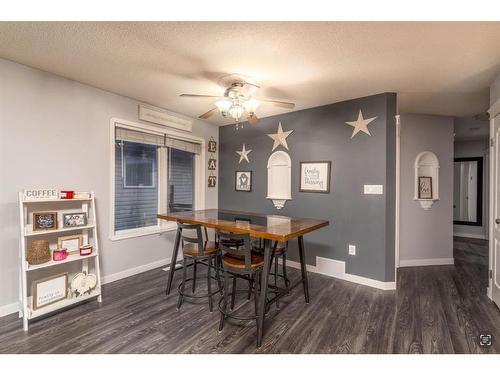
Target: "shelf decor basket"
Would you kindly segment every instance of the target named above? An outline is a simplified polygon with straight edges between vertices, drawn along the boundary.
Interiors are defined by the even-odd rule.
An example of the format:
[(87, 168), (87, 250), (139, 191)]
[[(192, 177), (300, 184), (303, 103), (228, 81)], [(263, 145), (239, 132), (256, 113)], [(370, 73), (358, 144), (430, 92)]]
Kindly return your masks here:
[(31, 243), (26, 255), (27, 262), (31, 265), (36, 265), (41, 264), (47, 262), (51, 260), (51, 256), (49, 246), (49, 241), (41, 239), (39, 240), (33, 240)]

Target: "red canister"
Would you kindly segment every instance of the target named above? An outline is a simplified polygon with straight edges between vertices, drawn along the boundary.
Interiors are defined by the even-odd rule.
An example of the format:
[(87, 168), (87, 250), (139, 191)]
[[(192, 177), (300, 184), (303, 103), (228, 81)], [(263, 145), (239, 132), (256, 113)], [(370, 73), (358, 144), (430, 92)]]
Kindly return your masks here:
[(55, 261), (61, 261), (67, 258), (68, 254), (66, 247), (61, 249), (57, 249), (52, 251), (52, 259)]
[(64, 190), (60, 192), (60, 198), (63, 199), (73, 199), (74, 197), (74, 191), (64, 191)]

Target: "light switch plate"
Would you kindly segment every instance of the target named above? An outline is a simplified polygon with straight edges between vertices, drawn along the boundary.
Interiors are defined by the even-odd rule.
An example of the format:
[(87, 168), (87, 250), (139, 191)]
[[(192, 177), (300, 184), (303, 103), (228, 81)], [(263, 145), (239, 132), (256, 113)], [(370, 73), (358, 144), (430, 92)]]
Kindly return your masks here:
[(348, 248), (349, 250), (349, 255), (356, 255), (356, 246), (354, 245), (349, 244)]
[(379, 194), (379, 195), (383, 194), (383, 185), (364, 185), (364, 194)]

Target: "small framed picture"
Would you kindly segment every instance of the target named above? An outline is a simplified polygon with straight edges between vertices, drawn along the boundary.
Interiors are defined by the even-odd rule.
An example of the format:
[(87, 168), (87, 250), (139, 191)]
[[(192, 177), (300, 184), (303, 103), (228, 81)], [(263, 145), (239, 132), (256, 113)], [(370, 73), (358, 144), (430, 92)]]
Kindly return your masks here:
[(32, 307), (35, 310), (65, 299), (67, 298), (68, 282), (68, 273), (67, 272), (48, 277), (38, 280), (32, 281), (32, 294), (33, 298)]
[(57, 229), (57, 212), (33, 212), (33, 231), (50, 230)]
[(66, 248), (68, 253), (79, 253), (80, 249), (80, 248), (83, 244), (83, 235), (79, 234), (81, 235), (75, 235), (60, 237), (58, 237), (57, 243), (57, 247), (60, 249)]
[(418, 179), (418, 198), (421, 199), (432, 199), (433, 195), (432, 190), (432, 177), (424, 176), (419, 176)]
[(64, 213), (63, 216), (63, 226), (64, 228), (73, 227), (78, 227), (87, 225), (87, 215), (84, 211), (79, 213)]
[(235, 190), (238, 191), (251, 192), (252, 188), (252, 171), (236, 171), (235, 174)]
[(330, 193), (331, 166), (331, 161), (318, 161), (316, 162), (300, 162), (300, 183), (299, 192)]

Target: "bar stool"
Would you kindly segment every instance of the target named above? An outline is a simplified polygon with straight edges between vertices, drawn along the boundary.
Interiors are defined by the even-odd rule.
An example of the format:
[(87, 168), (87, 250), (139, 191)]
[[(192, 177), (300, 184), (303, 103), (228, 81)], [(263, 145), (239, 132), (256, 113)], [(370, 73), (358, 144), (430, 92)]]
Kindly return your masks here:
[[(200, 224), (192, 225), (178, 223), (178, 230), (181, 236), (181, 244), (183, 251), (183, 272), (182, 281), (178, 286), (179, 297), (176, 309), (180, 309), (184, 297), (193, 298), (208, 298), (209, 302), (209, 311), (213, 312), (213, 304), (212, 297), (221, 290), (222, 287), (219, 273), (220, 251), (216, 243), (208, 241), (208, 236), (206, 228), (204, 226), (205, 239), (204, 241)], [(207, 265), (207, 275), (206, 279), (208, 292), (205, 294), (197, 295), (195, 294), (197, 275), (197, 265), (200, 263)], [(193, 274), (193, 278), (187, 278), (187, 261), (192, 258)], [(186, 283), (192, 281), (192, 292), (190, 293), (185, 291)], [(185, 234), (185, 230), (196, 231), (196, 237), (191, 237)], [(215, 291), (212, 291), (212, 279), (216, 280), (218, 287)], [(212, 268), (215, 268), (215, 279), (211, 274)]]
[[(276, 290), (278, 287), (278, 280), (280, 277), (283, 281), (286, 289), (289, 293), (290, 281), (287, 275), (286, 262), (286, 254), (288, 250), (288, 241), (285, 242), (275, 241), (272, 250), (270, 260), (270, 270), (272, 270), (268, 275), (273, 276), (274, 280), (274, 285), (272, 285)], [(262, 239), (258, 239), (258, 241), (255, 241), (253, 246), (254, 250), (262, 254), (264, 251), (262, 243)], [(282, 272), (280, 275), (278, 260), (280, 257), (282, 261)], [(279, 298), (276, 302), (276, 307), (279, 308)], [(273, 268), (273, 260), (274, 262), (274, 271)]]
[[(264, 256), (253, 251), (250, 240), (249, 234), (236, 234), (219, 232), (219, 248), (221, 252), (221, 260), (224, 277), (223, 297), (219, 300), (219, 308), (221, 315), (219, 327), (219, 331), (223, 330), (224, 322), (227, 317), (239, 320), (251, 320), (255, 319), (257, 323), (257, 337), (259, 332), (258, 304), (259, 298), (259, 281), (264, 262)], [(255, 286), (253, 289), (254, 293), (254, 304), (255, 314), (250, 316), (236, 315), (237, 309), (233, 311), (228, 311), (229, 278), (241, 277), (252, 281)], [(233, 296), (235, 291), (233, 288)]]

